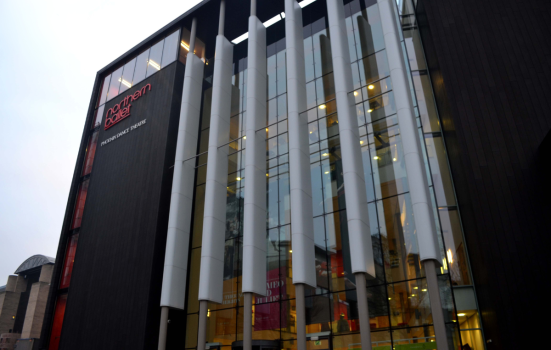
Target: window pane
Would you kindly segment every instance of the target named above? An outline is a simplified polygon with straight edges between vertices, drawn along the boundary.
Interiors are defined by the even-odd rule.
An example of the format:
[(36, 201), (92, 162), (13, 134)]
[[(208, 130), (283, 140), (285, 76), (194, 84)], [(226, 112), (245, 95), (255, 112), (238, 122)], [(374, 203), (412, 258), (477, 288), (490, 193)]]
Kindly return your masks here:
[(127, 90), (131, 87), (132, 87), (132, 81), (136, 64), (137, 59), (136, 58), (124, 65), (122, 76), (120, 80), (121, 82), (119, 94)]
[(403, 327), (420, 326), (426, 324), (432, 324), (432, 317), (428, 290), (426, 279), (418, 279), (412, 281), (392, 284), (388, 285), (388, 295), (391, 312), (391, 323), (393, 327)]
[(435, 102), (433, 97), (431, 83), (426, 71), (417, 72), (412, 72), (413, 82), (416, 92), (417, 101), (424, 132), (440, 132), (440, 125), (437, 114)]
[(89, 179), (81, 183), (78, 193), (76, 202), (71, 229), (79, 228), (81, 225), (82, 218), (86, 199), (89, 182)]
[(74, 234), (76, 235), (71, 236), (67, 245), (65, 258), (59, 289), (61, 289), (69, 287), (75, 258), (78, 240), (79, 234)]
[(448, 268), (453, 285), (468, 285), (472, 284), (468, 267), (466, 248), (463, 239), (459, 215), (457, 208), (447, 208), (443, 207), (438, 209), (446, 248), (446, 253)]
[(273, 55), (267, 58), (267, 76), (268, 80), (267, 85), (267, 99), (271, 99), (277, 96), (277, 62), (276, 55)]
[[(428, 344), (423, 347), (423, 349), (436, 349), (436, 340), (434, 334), (434, 330), (432, 326), (426, 326), (424, 327), (420, 327), (407, 329), (393, 330), (392, 333), (393, 344), (396, 350), (402, 349), (410, 349), (414, 348), (409, 344), (426, 343), (430, 343), (434, 342), (434, 344)], [(451, 349), (458, 349), (455, 347), (448, 347)]]
[(56, 302), (53, 321), (52, 322), (52, 328), (49, 346), (48, 349), (54, 350), (58, 350), (59, 346), (61, 333), (63, 324), (64, 315), (67, 299), (67, 294), (63, 294), (58, 297)]
[(142, 81), (145, 77), (146, 72), (148, 65), (149, 49), (142, 53), (137, 57), (135, 70), (133, 78), (132, 83), (133, 86), (137, 84)]
[[(205, 191), (206, 186), (207, 185), (203, 184), (196, 187), (196, 195), (194, 207), (193, 231), (192, 240), (192, 248), (196, 248), (202, 246), (202, 240), (203, 218), (204, 211)], [(206, 174), (207, 167), (206, 165), (201, 167), (202, 171)]]
[(207, 343), (220, 343), (223, 345), (231, 345), (236, 340), (237, 332), (237, 320), (238, 316), (236, 308), (216, 311), (210, 310), (210, 315), (207, 319)]
[(95, 112), (94, 121), (92, 125), (92, 129), (93, 129), (101, 125), (105, 106), (103, 105), (102, 104)]
[(162, 57), (163, 47), (163, 41), (161, 41), (151, 47), (148, 62), (146, 77), (148, 77), (155, 73), (161, 69), (161, 65), (160, 67)]
[(424, 270), (419, 259), (419, 251), (411, 202), (409, 194), (394, 197), (378, 202), (378, 211), (382, 245), (385, 258), (385, 270), (388, 282), (424, 277)]
[(420, 70), (426, 70), (427, 68), (425, 61), (424, 52), (418, 30), (415, 26), (407, 28), (408, 29), (404, 28), (403, 34), (411, 70), (413, 71)]
[(97, 144), (99, 132), (97, 131), (93, 133), (93, 134), (90, 138), (87, 146), (85, 159), (82, 174), (83, 177), (91, 172), (94, 160)]
[(386, 51), (382, 51), (374, 55), (369, 56), (359, 61), (359, 65), (358, 65), (360, 77), (360, 82), (361, 86), (364, 86), (371, 82), (379, 80), (385, 77), (390, 75), (387, 58)]
[(108, 101), (118, 96), (119, 92), (119, 88), (121, 84), (121, 80), (123, 67), (121, 67), (112, 73), (108, 92), (107, 101)]
[(107, 92), (109, 88), (109, 83), (111, 78), (111, 74), (104, 79), (104, 80), (102, 85), (100, 98), (99, 101), (99, 105), (103, 105), (106, 101), (107, 96)]
[(439, 207), (448, 206), (453, 206), (456, 204), (454, 191), (446, 153), (443, 140), (441, 135), (425, 134), (425, 141), (430, 167), (437, 203)]
[(331, 100), (335, 98), (335, 87), (333, 79), (333, 73), (325, 75), (321, 78), (316, 80), (317, 100), (318, 105), (323, 103), (326, 101)]
[(392, 115), (396, 113), (395, 101), (393, 92), (392, 91), (383, 95), (369, 100), (364, 103), (364, 108), (366, 112), (366, 118), (368, 123), (376, 121)]
[(321, 162), (316, 162), (318, 163), (311, 164), (311, 175), (312, 193), (313, 215), (316, 216), (323, 214), (323, 199), (321, 167)]
[(315, 333), (331, 331), (331, 321), (333, 318), (333, 311), (332, 313), (330, 294), (327, 294), (318, 296), (308, 297), (305, 298), (306, 319), (306, 333)]
[(187, 315), (186, 329), (185, 334), (185, 347), (188, 348), (196, 348), (197, 346), (197, 341), (198, 327), (199, 319), (198, 314)]
[(269, 228), (278, 226), (279, 222), (279, 209), (278, 200), (279, 196), (278, 181), (278, 176), (268, 177), (268, 183), (267, 188), (268, 186), (267, 197), (267, 210), (268, 208), (267, 217), (267, 223)]
[(331, 291), (341, 291), (355, 288), (355, 277), (352, 273), (350, 257), (350, 251), (347, 220), (346, 217), (346, 211), (342, 211), (331, 214), (325, 216), (327, 247), (329, 258), (329, 274), (331, 281)]
[(277, 95), (280, 95), (286, 92), (286, 51), (284, 50), (275, 55), (277, 56)]
[(178, 49), (179, 29), (165, 38), (162, 58), (162, 62), (161, 67), (163, 68), (176, 60), (176, 54)]
[(192, 313), (199, 311), (199, 303), (198, 299), (199, 283), (200, 268), (201, 256), (201, 247), (196, 249), (192, 249), (191, 254), (190, 264), (189, 270), (190, 276), (189, 280), (188, 295), (187, 297), (188, 301), (187, 308), (187, 312)]

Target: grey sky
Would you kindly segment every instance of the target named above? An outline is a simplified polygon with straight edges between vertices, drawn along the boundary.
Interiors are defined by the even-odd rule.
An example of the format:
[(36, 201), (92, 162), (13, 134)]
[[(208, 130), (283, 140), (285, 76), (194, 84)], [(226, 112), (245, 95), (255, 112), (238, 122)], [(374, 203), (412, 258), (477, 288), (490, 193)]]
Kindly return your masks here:
[(0, 286), (5, 284), (8, 276), (28, 257), (36, 253), (55, 257), (71, 180), (96, 72), (169, 22), (200, 2), (199, 0), (96, 0), (92, 1), (44, 0), (0, 0)]

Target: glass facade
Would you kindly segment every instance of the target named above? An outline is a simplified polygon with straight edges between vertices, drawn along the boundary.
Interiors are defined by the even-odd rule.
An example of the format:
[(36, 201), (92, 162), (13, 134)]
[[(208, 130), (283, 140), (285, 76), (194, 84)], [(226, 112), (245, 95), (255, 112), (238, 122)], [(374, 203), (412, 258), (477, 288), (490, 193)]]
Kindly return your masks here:
[[(347, 36), (354, 90), (349, 92), (355, 106), (363, 165), (376, 276), (368, 281), (369, 322), (374, 349), (436, 349), (436, 343), (426, 276), (421, 260), (400, 128), (378, 6), (375, 1), (353, 0), (345, 5)], [(315, 252), (316, 288), (306, 289), (306, 329), (309, 349), (360, 349), (358, 300), (350, 256), (345, 187), (331, 48), (331, 34), (327, 26), (327, 13), (316, 13), (303, 30), (307, 109), (301, 113), (308, 124)], [(410, 1), (398, 0), (399, 22), (402, 27), (401, 38), (422, 148), (440, 248), (443, 259), (438, 278), (450, 348), (485, 349), (477, 305), (466, 308), (457, 307), (454, 295), (455, 288), (474, 289), (444, 140), (413, 8)], [(289, 159), (286, 46), (284, 38), (270, 41), (267, 50), (267, 98), (266, 125), (258, 131), (266, 132), (266, 231), (267, 245), (266, 274), (268, 296), (253, 298), (253, 339), (279, 341), (282, 349), (297, 349), (296, 299), (293, 279)], [(223, 283), (223, 303), (208, 303), (207, 343), (219, 344), (221, 349), (230, 350), (232, 343), (243, 340), (243, 297), (241, 284), (243, 253), (243, 220), (245, 189), (245, 160), (247, 137), (245, 133), (247, 82), (247, 58), (236, 54), (233, 66), (227, 183)], [(57, 349), (76, 251), (105, 103), (177, 60), (185, 64), (189, 50), (190, 31), (184, 28), (168, 35), (108, 74), (100, 86), (90, 129), (72, 218), (53, 324), (50, 349)], [(187, 287), (185, 349), (197, 349), (199, 303), (198, 299), (214, 61), (206, 58), (205, 44), (198, 39), (194, 53), (205, 62), (199, 140), (196, 153), (196, 175)], [(283, 37), (272, 33), (282, 27), (267, 28), (269, 38)]]
[[(376, 270), (376, 278), (368, 281), (368, 300), (373, 346), (377, 349), (410, 349), (412, 344), (425, 343), (422, 348), (435, 349), (436, 345), (425, 271), (419, 257), (419, 250), (397, 113), (378, 7), (355, 0), (346, 5), (346, 22), (354, 89), (351, 93), (356, 105)], [(323, 16), (304, 27), (305, 70), (307, 109), (302, 115), (308, 120), (313, 209), (317, 287), (306, 291), (306, 312), (307, 334), (321, 336), (321, 340), (308, 342), (308, 348), (356, 348), (360, 341), (355, 277), (351, 270), (344, 184), (331, 51), (331, 36), (327, 28), (327, 19)], [(253, 339), (280, 341), (282, 349), (296, 349), (296, 308), (292, 266), (291, 213), (288, 153), (285, 38), (267, 47), (267, 74), (266, 167), (267, 215), (266, 219), (268, 296), (253, 299)], [(469, 285), (471, 280), (446, 152), (417, 28), (403, 25), (403, 44), (406, 49), (412, 95), (419, 133), (424, 141), (423, 148), (443, 262), (439, 274), (440, 291), (450, 346), (456, 348), (468, 343), (473, 349), (483, 349), (480, 344), (460, 339), (458, 323), (462, 321), (455, 309), (452, 286)], [(241, 290), (242, 236), (245, 182), (244, 171), (246, 100), (246, 58), (234, 61), (226, 217), (226, 240), (224, 258), (223, 304), (209, 303), (207, 335), (207, 343), (220, 344), (222, 349), (229, 349), (233, 342), (243, 339), (243, 296)], [(201, 131), (197, 157), (197, 175), (187, 305), (186, 348), (197, 348), (198, 294), (209, 121), (210, 113), (212, 72), (209, 66), (205, 75)], [(465, 339), (481, 339), (480, 326), (461, 333)], [(402, 22), (412, 21), (411, 6), (400, 4)]]

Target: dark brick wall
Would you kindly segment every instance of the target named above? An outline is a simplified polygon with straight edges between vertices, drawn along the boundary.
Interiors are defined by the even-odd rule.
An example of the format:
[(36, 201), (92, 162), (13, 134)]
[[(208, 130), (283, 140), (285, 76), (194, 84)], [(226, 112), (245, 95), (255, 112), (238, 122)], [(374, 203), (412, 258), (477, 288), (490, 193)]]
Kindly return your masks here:
[(543, 189), (549, 180), (540, 163), (539, 147), (551, 127), (551, 44), (549, 27), (551, 3), (547, 1), (495, 0), (461, 0), (455, 1), (419, 0), (417, 12), (448, 150), (484, 327), (488, 349), (514, 349), (526, 347), (529, 342), (544, 342), (540, 336), (548, 332), (542, 319), (542, 307), (546, 302), (548, 236), (551, 231), (548, 222), (550, 202)]

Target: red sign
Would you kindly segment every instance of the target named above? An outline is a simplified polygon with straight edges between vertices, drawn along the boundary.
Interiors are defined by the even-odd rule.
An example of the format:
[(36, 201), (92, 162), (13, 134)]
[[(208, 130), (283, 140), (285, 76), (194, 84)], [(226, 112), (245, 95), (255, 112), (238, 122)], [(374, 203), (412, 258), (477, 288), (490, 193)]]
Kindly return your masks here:
[(130, 109), (132, 105), (129, 103), (135, 101), (139, 98), (146, 93), (147, 89), (151, 90), (151, 84), (148, 84), (139, 90), (138, 90), (133, 94), (127, 96), (118, 104), (108, 110), (106, 115), (106, 119), (105, 123), (104, 130), (106, 130), (118, 123), (124, 119), (130, 116)]
[(287, 302), (281, 303), (281, 311), (280, 308), (280, 296), (282, 292), (281, 289), (285, 288), (286, 271), (286, 267), (282, 267), (280, 268), (271, 270), (267, 272), (267, 293), (266, 297), (256, 298), (254, 317), (254, 331), (269, 330), (274, 330), (287, 327), (287, 319), (285, 318), (280, 321), (281, 315), (287, 315)]

